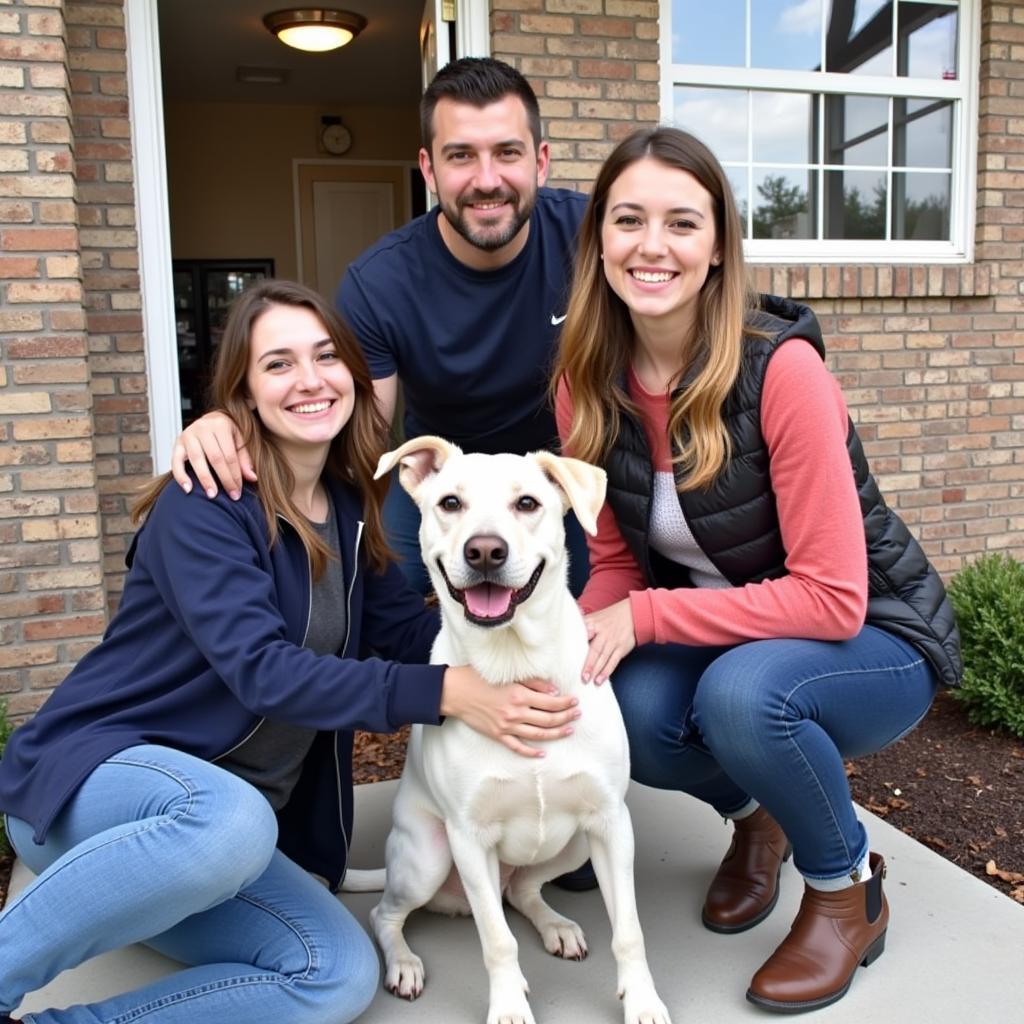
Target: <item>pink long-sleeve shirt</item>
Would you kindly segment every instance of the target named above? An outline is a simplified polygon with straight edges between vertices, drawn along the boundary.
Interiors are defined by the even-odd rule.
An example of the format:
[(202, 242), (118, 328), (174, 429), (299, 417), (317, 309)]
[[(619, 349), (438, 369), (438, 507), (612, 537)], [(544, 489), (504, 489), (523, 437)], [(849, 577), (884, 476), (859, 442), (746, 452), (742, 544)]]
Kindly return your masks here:
[[(584, 611), (595, 611), (629, 598), (637, 643), (676, 642), (697, 645), (727, 645), (757, 639), (791, 637), (840, 641), (856, 634), (863, 625), (867, 600), (867, 557), (863, 523), (846, 443), (847, 412), (839, 387), (812, 346), (798, 337), (783, 343), (768, 363), (762, 395), (761, 426), (770, 457), (770, 476), (777, 503), (787, 574), (777, 579), (726, 588), (648, 588), (639, 566), (623, 538), (608, 503), (601, 509), (596, 537), (589, 538), (591, 576), (579, 602)], [(671, 472), (668, 424), (669, 396), (646, 393), (633, 372), (628, 373), (627, 389), (639, 407), (656, 472)], [(563, 443), (569, 432), (573, 403), (564, 380), (557, 392), (556, 416)]]

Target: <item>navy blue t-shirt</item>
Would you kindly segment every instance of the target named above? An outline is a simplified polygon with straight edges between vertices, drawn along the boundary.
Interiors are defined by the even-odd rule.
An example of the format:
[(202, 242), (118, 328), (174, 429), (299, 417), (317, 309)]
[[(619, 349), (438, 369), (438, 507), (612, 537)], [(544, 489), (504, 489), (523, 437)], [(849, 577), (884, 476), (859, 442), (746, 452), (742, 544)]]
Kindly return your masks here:
[(557, 432), (547, 393), (556, 342), (565, 313), (578, 231), (587, 197), (567, 190), (539, 189), (526, 246), (510, 263), (496, 270), (478, 271), (463, 265), (446, 247), (439, 232), (437, 208), (382, 238), (350, 265), (339, 287), (335, 302), (364, 348), (374, 379), (397, 373), (405, 396), (405, 437), (434, 433), (459, 445), (464, 451), (522, 453), (543, 448), (557, 449)]

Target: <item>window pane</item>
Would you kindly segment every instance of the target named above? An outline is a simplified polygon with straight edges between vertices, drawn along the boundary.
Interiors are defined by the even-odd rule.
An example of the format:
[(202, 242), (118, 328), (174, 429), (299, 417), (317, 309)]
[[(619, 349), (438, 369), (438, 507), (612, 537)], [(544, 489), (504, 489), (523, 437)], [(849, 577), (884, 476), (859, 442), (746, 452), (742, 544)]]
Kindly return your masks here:
[(815, 238), (814, 205), (811, 194), (811, 183), (814, 172), (810, 170), (768, 169), (756, 171), (754, 177), (755, 191), (753, 215), (753, 237), (770, 239)]
[(716, 0), (712, 3), (702, 0), (672, 0), (672, 59), (674, 63), (701, 64), (743, 67), (745, 63), (745, 0)]
[(898, 75), (936, 79), (955, 79), (957, 75), (956, 52), (958, 13), (956, 8), (931, 3), (901, 2), (899, 6)]
[(825, 99), (826, 138), (825, 162), (830, 164), (865, 165), (888, 165), (888, 98), (882, 97), (827, 95)]
[(953, 110), (952, 101), (896, 98), (894, 102), (894, 166), (910, 166), (952, 168), (952, 132)]
[(830, 0), (826, 38), (826, 71), (866, 75), (892, 76), (893, 72), (892, 27), (893, 13), (891, 0)]
[[(852, 25), (854, 32), (858, 32), (874, 20), (882, 11), (886, 12), (885, 16), (891, 19), (891, 0), (853, 0)], [(845, 9), (850, 7), (850, 0), (839, 0), (838, 6)], [(844, 9), (843, 17), (847, 16)]]
[(948, 239), (950, 231), (950, 176), (942, 173), (893, 173), (893, 238), (917, 240), (939, 240)]
[(747, 157), (747, 91), (741, 90), (676, 87), (674, 91), (674, 124), (695, 135), (709, 147), (720, 161), (745, 161)]
[(886, 194), (885, 175), (879, 172), (865, 171), (825, 171), (824, 176), (824, 202), (825, 224), (824, 237), (831, 239), (885, 239)]
[(761, 68), (819, 70), (821, 62), (821, 0), (757, 0), (751, 7), (751, 66)]
[(817, 158), (814, 145), (813, 98), (810, 94), (774, 92), (754, 92), (752, 99), (752, 121), (753, 161), (764, 163), (795, 163), (816, 162)]
[(725, 172), (733, 192), (743, 232), (743, 238), (747, 233), (747, 221), (749, 202), (747, 186), (747, 173), (746, 168), (726, 167)]

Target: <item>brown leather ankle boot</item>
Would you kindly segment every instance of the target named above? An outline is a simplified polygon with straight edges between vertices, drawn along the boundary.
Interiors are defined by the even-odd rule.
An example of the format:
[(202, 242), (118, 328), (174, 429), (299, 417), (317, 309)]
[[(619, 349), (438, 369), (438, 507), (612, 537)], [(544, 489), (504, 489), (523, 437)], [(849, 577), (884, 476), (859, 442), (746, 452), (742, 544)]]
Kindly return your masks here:
[(884, 952), (889, 910), (882, 887), (885, 865), (881, 855), (870, 853), (871, 876), (865, 881), (835, 892), (825, 892), (806, 886), (800, 909), (789, 934), (755, 975), (747, 992), (747, 1000), (767, 1010), (790, 1013), (810, 1010), (829, 1005), (846, 994), (858, 965), (868, 966)]
[(732, 842), (709, 888), (702, 911), (702, 921), (709, 930), (720, 933), (737, 933), (747, 930), (766, 918), (776, 904), (778, 896), (778, 882), (782, 864), (790, 856), (791, 848), (783, 831), (763, 807), (759, 807), (754, 813), (735, 822)]

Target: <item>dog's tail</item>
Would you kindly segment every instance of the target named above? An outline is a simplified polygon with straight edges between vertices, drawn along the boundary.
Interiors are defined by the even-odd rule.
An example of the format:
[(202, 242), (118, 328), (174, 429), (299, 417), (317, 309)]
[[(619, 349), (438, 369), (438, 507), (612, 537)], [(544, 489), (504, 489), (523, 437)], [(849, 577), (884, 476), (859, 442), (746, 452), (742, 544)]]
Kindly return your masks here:
[(343, 892), (359, 893), (364, 892), (379, 892), (385, 890), (386, 872), (384, 868), (370, 870), (350, 869), (346, 872), (341, 888)]

